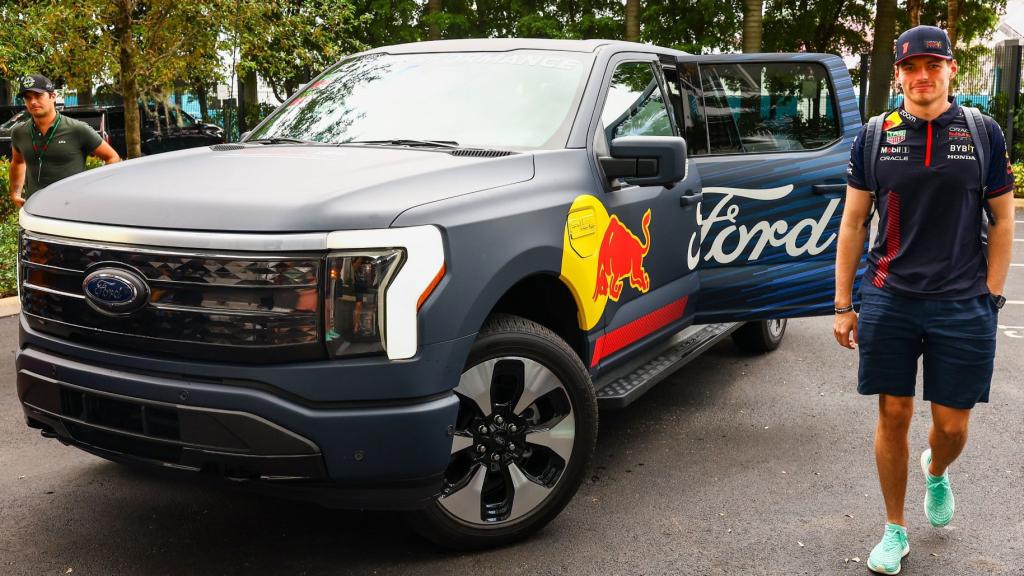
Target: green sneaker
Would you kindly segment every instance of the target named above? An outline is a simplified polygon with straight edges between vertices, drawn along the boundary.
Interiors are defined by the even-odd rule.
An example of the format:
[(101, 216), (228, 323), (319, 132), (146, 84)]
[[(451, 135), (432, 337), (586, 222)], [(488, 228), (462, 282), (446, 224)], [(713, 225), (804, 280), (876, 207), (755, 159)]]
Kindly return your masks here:
[(908, 555), (910, 550), (905, 528), (896, 524), (887, 523), (882, 540), (872, 549), (867, 562), (867, 566), (872, 572), (889, 575), (894, 575), (900, 572), (902, 558)]
[(953, 516), (955, 507), (954, 496), (950, 486), (947, 469), (941, 477), (932, 477), (928, 471), (928, 467), (931, 461), (931, 449), (926, 449), (921, 456), (921, 465), (926, 481), (926, 494), (924, 505), (926, 516), (933, 527), (941, 527), (949, 524)]

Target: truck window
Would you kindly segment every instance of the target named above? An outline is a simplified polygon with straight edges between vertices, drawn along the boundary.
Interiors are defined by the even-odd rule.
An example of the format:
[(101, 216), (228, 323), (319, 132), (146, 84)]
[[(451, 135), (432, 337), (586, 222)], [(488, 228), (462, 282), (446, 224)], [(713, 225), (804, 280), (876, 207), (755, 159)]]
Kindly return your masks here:
[(620, 136), (675, 136), (666, 103), (651, 63), (647, 62), (622, 62), (616, 68), (608, 92), (601, 118), (608, 142)]
[(804, 62), (785, 62), (759, 63), (701, 64), (701, 71), (706, 109), (710, 153), (715, 154), (812, 150), (825, 147), (839, 138), (839, 126), (836, 115), (834, 97), (826, 71), (820, 64)]
[(663, 67), (669, 99), (676, 114), (676, 121), (681, 128), (687, 144), (688, 154), (694, 155), (706, 154), (708, 149), (707, 125), (705, 121), (703, 107), (703, 97), (701, 93), (698, 66), (694, 63), (688, 63), (677, 66), (667, 66)]

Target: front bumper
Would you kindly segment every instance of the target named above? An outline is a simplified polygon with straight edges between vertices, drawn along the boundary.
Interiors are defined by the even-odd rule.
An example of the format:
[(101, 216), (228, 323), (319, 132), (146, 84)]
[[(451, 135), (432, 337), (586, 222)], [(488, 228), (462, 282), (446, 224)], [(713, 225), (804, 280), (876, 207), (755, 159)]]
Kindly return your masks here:
[[(295, 486), (315, 500), (328, 493), (329, 505), (365, 508), (417, 508), (439, 493), (448, 463), (459, 400), (452, 394), (472, 337), (422, 348), (417, 357), (403, 362), (372, 360), (301, 363), (277, 366), (234, 366), (139, 357), (95, 349), (32, 331), (22, 319), (21, 346), (17, 356), (18, 393), (29, 424), (62, 441), (110, 459), (205, 472), (236, 479), (264, 480)], [(431, 392), (417, 397), (384, 396), (403, 382), (410, 389)], [(372, 387), (382, 394), (370, 400)]]

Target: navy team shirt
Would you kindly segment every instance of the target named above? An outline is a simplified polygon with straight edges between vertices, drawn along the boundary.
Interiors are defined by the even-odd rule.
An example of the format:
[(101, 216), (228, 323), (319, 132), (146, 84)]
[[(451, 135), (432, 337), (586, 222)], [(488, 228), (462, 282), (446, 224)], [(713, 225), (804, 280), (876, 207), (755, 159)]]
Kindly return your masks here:
[[(979, 164), (963, 110), (953, 101), (948, 110), (932, 121), (920, 119), (901, 108), (888, 114), (884, 120), (878, 160), (875, 165), (879, 222), (877, 239), (868, 256), (868, 267), (862, 280), (893, 293), (910, 297), (941, 300), (965, 299), (987, 294), (987, 262), (982, 241), (982, 213)], [(986, 184), (986, 200), (1011, 192), (1013, 181), (1003, 132), (987, 115), (984, 121), (991, 140), (991, 155)], [(854, 188), (868, 190), (863, 167), (865, 129), (863, 126), (852, 147), (847, 183)]]

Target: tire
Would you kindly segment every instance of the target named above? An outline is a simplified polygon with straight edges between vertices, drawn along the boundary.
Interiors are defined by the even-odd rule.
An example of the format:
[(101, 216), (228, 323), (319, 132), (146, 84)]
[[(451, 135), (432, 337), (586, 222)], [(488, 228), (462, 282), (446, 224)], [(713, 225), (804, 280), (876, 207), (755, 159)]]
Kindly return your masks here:
[(458, 387), (454, 389), (460, 400), (451, 460), (445, 475), (444, 492), (422, 510), (411, 514), (411, 525), (420, 535), (442, 547), (458, 550), (484, 549), (505, 545), (522, 539), (539, 530), (559, 514), (576, 493), (589, 466), (596, 444), (598, 416), (596, 399), (588, 371), (573, 350), (554, 332), (532, 321), (509, 315), (495, 315), (484, 326), (472, 347)]
[(777, 319), (746, 323), (732, 334), (733, 341), (743, 352), (752, 353), (764, 353), (777, 349), (781, 343), (785, 334), (787, 319)]

